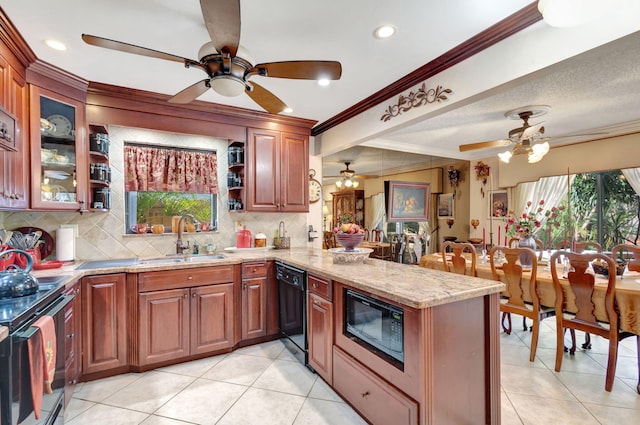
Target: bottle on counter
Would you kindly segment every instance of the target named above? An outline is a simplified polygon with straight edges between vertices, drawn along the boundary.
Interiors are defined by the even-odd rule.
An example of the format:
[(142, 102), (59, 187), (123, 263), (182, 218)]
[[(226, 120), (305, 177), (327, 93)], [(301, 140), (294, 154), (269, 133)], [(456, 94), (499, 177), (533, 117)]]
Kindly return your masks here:
[(199, 245), (197, 241), (194, 241), (192, 252), (194, 254), (199, 254)]

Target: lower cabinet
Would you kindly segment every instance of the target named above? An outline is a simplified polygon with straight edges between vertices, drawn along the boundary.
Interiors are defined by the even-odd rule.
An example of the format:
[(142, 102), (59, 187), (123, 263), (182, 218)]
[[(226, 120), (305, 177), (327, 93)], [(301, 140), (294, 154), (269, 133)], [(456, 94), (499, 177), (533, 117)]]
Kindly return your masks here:
[(65, 340), (65, 388), (64, 401), (66, 406), (70, 401), (76, 385), (79, 380), (81, 372), (81, 357), (80, 336), (81, 322), (80, 318), (81, 310), (80, 283), (76, 282), (65, 290), (65, 295), (74, 297), (74, 300), (65, 307), (64, 316), (65, 324), (64, 326), (65, 330), (64, 334)]
[(273, 268), (273, 262), (259, 261), (261, 262), (251, 262), (242, 264), (242, 293), (241, 297), (242, 313), (241, 330), (242, 340), (247, 340), (277, 333), (277, 293)]
[(81, 308), (82, 320), (82, 371), (84, 375), (116, 369), (127, 365), (128, 340), (127, 329), (126, 273), (83, 277), (81, 284), (81, 294), (82, 304)]
[(350, 356), (335, 346), (334, 351), (333, 377), (334, 376), (333, 386), (359, 413), (370, 420), (375, 419), (375, 423), (383, 424), (414, 425), (418, 424), (418, 404), (388, 383), (363, 366)]
[(234, 266), (219, 266), (202, 268), (138, 273), (138, 315), (137, 366), (145, 366), (158, 363), (216, 351), (233, 347), (236, 341), (234, 330), (235, 311), (234, 306)]
[(333, 321), (332, 281), (308, 274), (308, 283), (307, 317), (308, 339), (308, 359), (309, 363), (314, 369), (327, 383), (332, 384), (333, 380)]

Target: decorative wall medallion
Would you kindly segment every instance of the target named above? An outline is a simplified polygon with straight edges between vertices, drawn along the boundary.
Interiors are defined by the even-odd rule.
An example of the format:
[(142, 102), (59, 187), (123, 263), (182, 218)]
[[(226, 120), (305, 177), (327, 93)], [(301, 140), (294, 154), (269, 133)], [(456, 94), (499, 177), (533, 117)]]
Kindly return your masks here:
[(384, 114), (381, 116), (381, 120), (385, 122), (397, 116), (414, 108), (433, 103), (448, 100), (447, 94), (452, 94), (452, 89), (443, 89), (441, 85), (427, 90), (425, 82), (421, 86), (415, 93), (412, 91), (406, 96), (401, 94), (398, 98), (397, 104), (391, 105), (386, 109)]

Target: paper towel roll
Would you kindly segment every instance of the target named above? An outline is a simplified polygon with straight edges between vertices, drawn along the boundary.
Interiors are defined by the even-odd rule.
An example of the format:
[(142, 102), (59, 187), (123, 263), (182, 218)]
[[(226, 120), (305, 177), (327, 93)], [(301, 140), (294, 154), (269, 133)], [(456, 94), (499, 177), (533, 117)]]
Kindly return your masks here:
[(73, 261), (75, 258), (75, 244), (74, 229), (70, 227), (66, 228), (57, 228), (56, 235), (56, 256), (57, 260), (64, 261)]

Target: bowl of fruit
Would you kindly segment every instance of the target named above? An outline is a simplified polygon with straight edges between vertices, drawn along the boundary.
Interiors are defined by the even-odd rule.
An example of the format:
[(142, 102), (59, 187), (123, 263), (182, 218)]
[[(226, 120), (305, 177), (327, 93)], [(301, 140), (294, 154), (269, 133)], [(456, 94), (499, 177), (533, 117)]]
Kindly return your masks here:
[(349, 214), (344, 214), (341, 218), (340, 223), (334, 230), (335, 236), (337, 241), (347, 252), (354, 251), (355, 247), (359, 245), (364, 239), (364, 229), (352, 221), (353, 217)]

